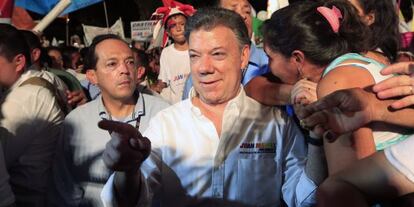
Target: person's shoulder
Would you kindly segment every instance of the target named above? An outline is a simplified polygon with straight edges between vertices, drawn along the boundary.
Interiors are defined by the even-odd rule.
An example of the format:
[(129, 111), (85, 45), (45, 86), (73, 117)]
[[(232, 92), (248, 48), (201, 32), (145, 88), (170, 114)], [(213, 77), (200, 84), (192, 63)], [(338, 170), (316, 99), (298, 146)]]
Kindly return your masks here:
[[(82, 105), (78, 106), (69, 113), (66, 117), (66, 119), (80, 119), (84, 117), (88, 117), (95, 116), (94, 112), (98, 113), (99, 103), (99, 101), (102, 101), (98, 98), (94, 100), (93, 100)], [(97, 117), (100, 114), (96, 114)]]
[(249, 106), (245, 108), (248, 110), (247, 111), (247, 113), (254, 117), (254, 119), (258, 121), (267, 120), (268, 125), (269, 124), (285, 124), (288, 118), (288, 116), (283, 106), (270, 106), (262, 104), (259, 102), (250, 97), (246, 96), (246, 98), (245, 105)]
[(267, 55), (262, 48), (257, 48), (253, 43), (251, 46), (251, 52), (249, 60), (250, 61), (255, 63), (261, 67), (268, 64), (268, 57)]
[(359, 88), (365, 88), (370, 86), (374, 84), (375, 80), (371, 73), (367, 70), (361, 70), (360, 66), (348, 65), (342, 65), (344, 66), (339, 66), (334, 69), (330, 71), (320, 80), (318, 84), (317, 91), (318, 98), (323, 97), (333, 92), (338, 90), (358, 87)]
[(190, 99), (187, 99), (176, 103), (172, 105), (169, 104), (168, 107), (165, 108), (158, 113), (158, 115), (166, 117), (183, 117), (190, 112), (193, 106), (192, 105)]
[(172, 44), (162, 49), (161, 54), (161, 55), (165, 54), (164, 55), (174, 52), (175, 48), (174, 50), (174, 45)]
[(170, 104), (168, 102), (161, 98), (157, 96), (147, 94), (143, 93), (141, 93), (143, 98), (144, 98), (145, 104), (151, 106), (149, 107), (166, 108), (170, 106)]

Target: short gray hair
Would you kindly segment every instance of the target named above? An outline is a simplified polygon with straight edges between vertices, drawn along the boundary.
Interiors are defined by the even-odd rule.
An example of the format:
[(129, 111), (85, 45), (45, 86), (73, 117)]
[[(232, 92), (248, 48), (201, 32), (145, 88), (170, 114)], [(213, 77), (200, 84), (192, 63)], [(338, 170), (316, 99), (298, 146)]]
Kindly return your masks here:
[(219, 26), (223, 26), (228, 28), (232, 30), (236, 37), (238, 42), (241, 49), (244, 45), (250, 45), (250, 39), (248, 35), (248, 31), (244, 22), (240, 15), (232, 11), (226, 9), (220, 8), (202, 8), (204, 9), (199, 9), (196, 13), (187, 20), (185, 28), (185, 36), (188, 42), (189, 41), (189, 37), (192, 32), (200, 30), (210, 31), (215, 28)]

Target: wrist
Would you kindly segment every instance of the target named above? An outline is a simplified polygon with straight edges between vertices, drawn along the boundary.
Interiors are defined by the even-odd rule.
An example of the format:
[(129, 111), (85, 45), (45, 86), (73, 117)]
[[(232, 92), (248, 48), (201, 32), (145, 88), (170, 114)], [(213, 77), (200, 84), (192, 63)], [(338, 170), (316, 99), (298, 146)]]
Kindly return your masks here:
[(377, 100), (379, 101), (375, 104), (370, 104), (372, 105), (371, 110), (371, 116), (368, 117), (368, 123), (371, 122), (384, 122), (389, 118), (387, 118), (389, 113), (391, 112), (390, 110), (390, 106), (392, 102), (391, 100)]
[(317, 136), (311, 131), (307, 137), (306, 135), (307, 143), (310, 144), (311, 144), (311, 145), (320, 147), (323, 146), (323, 139)]

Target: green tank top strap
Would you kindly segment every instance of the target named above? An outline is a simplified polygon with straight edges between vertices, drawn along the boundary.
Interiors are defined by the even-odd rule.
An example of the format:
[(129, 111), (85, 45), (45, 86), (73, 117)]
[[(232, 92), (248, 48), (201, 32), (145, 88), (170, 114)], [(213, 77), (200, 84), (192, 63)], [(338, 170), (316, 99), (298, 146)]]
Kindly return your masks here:
[(381, 68), (385, 67), (385, 65), (374, 60), (370, 58), (365, 57), (357, 53), (348, 53), (338, 57), (330, 63), (326, 69), (324, 70), (323, 75), (324, 76), (336, 67), (340, 65), (341, 65), (342, 62), (349, 60), (358, 60), (363, 61), (368, 63), (377, 65)]

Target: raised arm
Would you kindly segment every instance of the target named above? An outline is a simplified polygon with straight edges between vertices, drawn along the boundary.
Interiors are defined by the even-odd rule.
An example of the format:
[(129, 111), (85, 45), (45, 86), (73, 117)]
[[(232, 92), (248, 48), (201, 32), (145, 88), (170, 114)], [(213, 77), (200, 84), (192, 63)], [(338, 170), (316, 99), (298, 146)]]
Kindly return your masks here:
[(151, 142), (140, 134), (134, 127), (128, 124), (113, 121), (103, 120), (97, 124), (101, 128), (109, 131), (111, 135), (111, 139), (107, 144), (103, 156), (103, 160), (106, 166), (110, 169), (116, 171), (114, 181), (115, 197), (119, 206), (133, 206), (138, 202), (141, 188), (141, 173), (139, 169), (141, 165), (149, 155), (151, 150)]
[(293, 86), (283, 83), (279, 80), (275, 78), (270, 77), (270, 74), (266, 74), (265, 76), (256, 76), (246, 84), (244, 88), (246, 92), (246, 94), (262, 104), (271, 106), (280, 105), (284, 105), (289, 104), (290, 94)]

